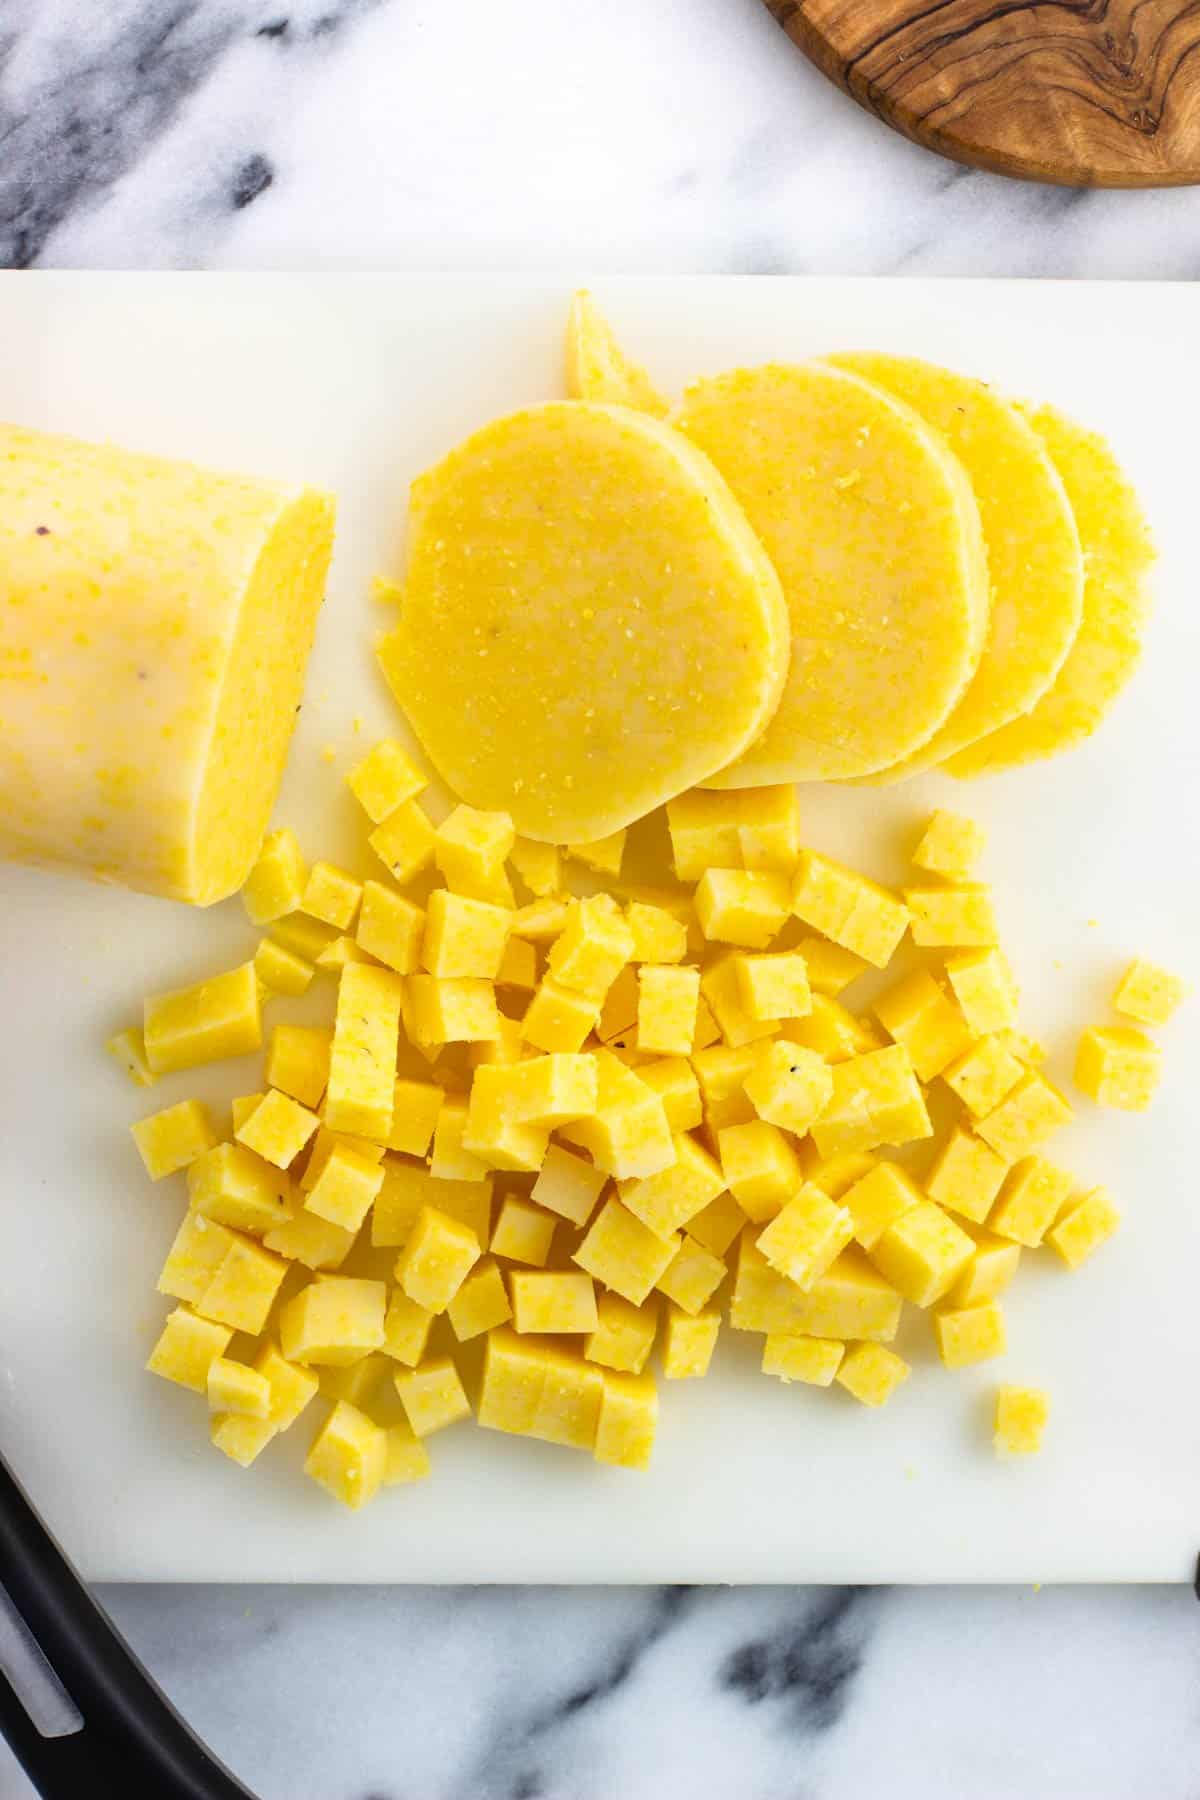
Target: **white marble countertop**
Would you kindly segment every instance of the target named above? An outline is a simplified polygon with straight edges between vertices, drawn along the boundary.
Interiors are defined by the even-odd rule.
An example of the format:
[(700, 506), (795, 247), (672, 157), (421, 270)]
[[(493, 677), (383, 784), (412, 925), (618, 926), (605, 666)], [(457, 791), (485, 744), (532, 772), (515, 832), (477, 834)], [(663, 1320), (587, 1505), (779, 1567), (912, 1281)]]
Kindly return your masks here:
[[(826, 85), (783, 38), (759, 0), (514, 0), (66, 0), (2, 0), (0, 21), (0, 266), (521, 268), (1195, 277), (1200, 271), (1200, 192), (1082, 194), (1009, 182), (944, 164), (895, 137)], [(1200, 1611), (1188, 1590), (257, 1590), (109, 1589), (104, 1599), (174, 1699), (231, 1765), (268, 1800), (864, 1800), (874, 1795), (1191, 1800), (1200, 1766)], [(24, 1800), (29, 1788), (0, 1748), (0, 1800)]]

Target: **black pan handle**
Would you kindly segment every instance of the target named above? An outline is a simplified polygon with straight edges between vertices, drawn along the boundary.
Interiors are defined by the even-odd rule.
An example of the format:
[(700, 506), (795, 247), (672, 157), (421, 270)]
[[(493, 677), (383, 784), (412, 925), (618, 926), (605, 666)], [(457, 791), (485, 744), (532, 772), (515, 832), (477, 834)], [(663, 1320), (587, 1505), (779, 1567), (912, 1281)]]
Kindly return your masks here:
[(46, 1735), (8, 1677), (0, 1670), (0, 1728), (43, 1800), (127, 1800), (131, 1794), (153, 1795), (155, 1800), (254, 1800), (249, 1791), (217, 1761), (182, 1720), (81, 1581), (0, 1456), (0, 1582), (30, 1639), (65, 1695), (58, 1735)]

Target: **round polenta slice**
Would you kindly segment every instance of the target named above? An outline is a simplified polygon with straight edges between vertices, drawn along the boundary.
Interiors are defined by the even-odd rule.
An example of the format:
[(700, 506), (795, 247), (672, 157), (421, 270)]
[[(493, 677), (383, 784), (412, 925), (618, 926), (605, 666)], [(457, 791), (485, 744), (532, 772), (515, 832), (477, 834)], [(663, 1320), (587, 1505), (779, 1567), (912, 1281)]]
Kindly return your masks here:
[(1085, 574), (1081, 626), (1053, 684), (1029, 713), (962, 751), (945, 764), (952, 775), (965, 778), (997, 772), (1060, 753), (1082, 742), (1097, 729), (1136, 667), (1150, 602), (1148, 575), (1155, 554), (1150, 532), (1135, 492), (1105, 441), (1052, 408), (1046, 406), (1020, 408), (1055, 462), (1074, 511), (1083, 551)]
[(986, 559), (977, 505), (965, 472), (943, 439), (899, 399), (848, 371), (813, 363), (745, 368), (699, 381), (686, 390), (677, 423), (724, 474), (779, 572), (791, 619), (793, 655), (785, 693), (767, 730), (745, 755), (705, 785), (728, 788), (869, 775), (911, 755), (930, 739), (958, 702), (980, 659), (989, 619)]
[(1052, 684), (1075, 639), (1082, 615), (1083, 559), (1074, 515), (1061, 478), (1041, 440), (1020, 413), (981, 382), (916, 359), (875, 353), (847, 353), (829, 359), (898, 396), (946, 439), (971, 481), (979, 509), (987, 553), (991, 595), (988, 632), (979, 665), (952, 714), (914, 755), (880, 773), (878, 781), (898, 780), (928, 768), (1028, 712)]
[(724, 481), (695, 445), (653, 417), (614, 405), (565, 400), (500, 417), (465, 441), (414, 485), (407, 572), (399, 627), (379, 648), (384, 674), (441, 777), (468, 804), (508, 812), (521, 835), (550, 842), (589, 842), (609, 835), (726, 765), (756, 739), (779, 702), (788, 663), (788, 615), (774, 568)]

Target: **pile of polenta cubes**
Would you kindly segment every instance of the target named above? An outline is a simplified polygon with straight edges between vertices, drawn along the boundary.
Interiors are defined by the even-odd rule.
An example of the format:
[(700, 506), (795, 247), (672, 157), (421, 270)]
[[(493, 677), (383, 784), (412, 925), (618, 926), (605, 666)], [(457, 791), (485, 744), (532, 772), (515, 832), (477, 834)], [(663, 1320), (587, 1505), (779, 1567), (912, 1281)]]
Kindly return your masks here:
[[(1085, 1192), (1042, 1151), (1072, 1110), (1017, 1027), (1017, 986), (999, 943), (990, 890), (974, 878), (983, 836), (971, 820), (936, 812), (913, 853), (914, 883), (897, 894), (802, 844), (795, 787), (686, 792), (665, 807), (675, 878), (649, 890), (622, 880), (625, 835), (564, 849), (517, 838), (507, 815), (458, 806), (436, 827), (419, 797), (427, 781), (403, 746), (385, 740), (350, 773), (378, 866), (367, 880), (322, 861), (308, 869), (289, 830), (271, 835), (243, 893), (250, 919), (267, 932), (245, 966), (145, 1002), (144, 1025), (108, 1046), (137, 1081), (262, 1047), (264, 1005), (332, 976), (333, 1026), (277, 1025), (268, 1033), (262, 1091), (234, 1101), (231, 1137), (220, 1142), (203, 1103), (177, 1104), (132, 1128), (151, 1177), (186, 1171), (189, 1206), (157, 1285), (176, 1301), (147, 1367), (208, 1399), (213, 1444), (247, 1466), (321, 1394), (327, 1404), (304, 1467), (350, 1508), (429, 1471), (424, 1439), (472, 1413), (481, 1426), (574, 1447), (607, 1464), (644, 1468), (655, 1436), (659, 1395), (648, 1364), (656, 1340), (667, 1381), (705, 1375), (722, 1326), (763, 1335), (763, 1372), (884, 1405), (911, 1371), (891, 1347), (906, 1303), (928, 1311), (941, 1361), (951, 1370), (1002, 1354), (1006, 1335), (1000, 1298), (1025, 1251), (1044, 1245), (1074, 1269), (1115, 1231), (1119, 1213), (1104, 1188)], [(1137, 1110), (1150, 1102), (1158, 1047), (1134, 1027), (1093, 1028), (1081, 1042), (1075, 1080), (1097, 1102)], [(1037, 1450), (1048, 1412), (1043, 1391), (999, 1388), (994, 1442), (1005, 1453)], [(1117, 991), (1116, 1006), (1142, 1023), (1164, 1023), (1183, 990), (1166, 972), (1135, 963)], [(920, 954), (859, 1016), (837, 998), (865, 971), (886, 969), (907, 935)], [(927, 1101), (931, 1083), (942, 1084), (953, 1118), (937, 1143)], [(903, 1148), (926, 1146), (919, 1176)]]

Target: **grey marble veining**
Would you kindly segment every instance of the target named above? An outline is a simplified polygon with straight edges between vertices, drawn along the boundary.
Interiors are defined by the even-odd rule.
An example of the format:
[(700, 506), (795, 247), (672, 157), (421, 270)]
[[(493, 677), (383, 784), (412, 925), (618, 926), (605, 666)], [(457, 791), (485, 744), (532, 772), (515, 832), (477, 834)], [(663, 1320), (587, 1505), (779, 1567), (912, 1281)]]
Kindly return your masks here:
[(961, 170), (897, 138), (828, 85), (787, 41), (759, 0), (610, 0), (601, 7), (537, 0), (206, 0), (2, 0), (0, 17), (0, 264), (79, 266), (589, 267), (757, 272), (916, 272), (1195, 277), (1200, 271), (1200, 195), (1195, 191), (1079, 194)]

